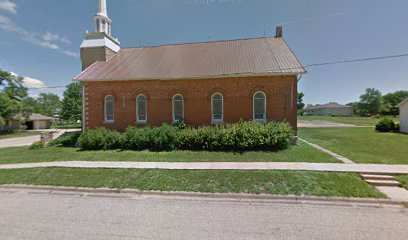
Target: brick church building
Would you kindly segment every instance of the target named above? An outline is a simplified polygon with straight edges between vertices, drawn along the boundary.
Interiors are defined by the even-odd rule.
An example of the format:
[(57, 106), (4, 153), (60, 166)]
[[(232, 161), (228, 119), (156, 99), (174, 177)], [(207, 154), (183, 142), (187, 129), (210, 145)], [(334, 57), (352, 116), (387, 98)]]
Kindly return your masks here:
[(296, 130), (297, 126), (297, 85), (299, 75), (306, 73), (305, 69), (288, 46), (282, 35), (282, 28), (278, 26), (276, 38), (261, 38), (195, 43), (166, 45), (150, 47), (128, 48), (121, 49), (119, 41), (111, 35), (111, 19), (107, 16), (106, 0), (99, 0), (99, 12), (94, 18), (96, 26), (95, 32), (87, 33), (81, 47), (82, 72), (73, 80), (81, 82), (83, 86), (84, 116), (84, 129), (103, 127), (119, 130), (123, 130), (129, 126), (152, 126), (183, 121), (190, 125), (195, 126), (237, 122), (241, 119), (263, 122), (270, 121), (288, 121)]

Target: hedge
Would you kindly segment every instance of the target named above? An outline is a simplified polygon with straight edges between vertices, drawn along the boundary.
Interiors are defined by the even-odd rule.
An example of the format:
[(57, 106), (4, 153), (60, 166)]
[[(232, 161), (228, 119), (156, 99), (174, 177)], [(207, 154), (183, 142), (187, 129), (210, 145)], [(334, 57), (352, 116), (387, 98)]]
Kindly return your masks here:
[(276, 151), (286, 149), (290, 144), (293, 135), (293, 131), (288, 123), (278, 123), (274, 122), (266, 123), (260, 123), (252, 122), (241, 122), (234, 124), (230, 124), (218, 125), (213, 127), (205, 126), (198, 128), (186, 127), (180, 128), (179, 126), (175, 127), (165, 124), (160, 127), (150, 128), (151, 127), (140, 128), (130, 127), (123, 133), (121, 133), (103, 128), (88, 131), (81, 135), (78, 141), (79, 145), (82, 150), (109, 150), (113, 149), (134, 150), (169, 151), (177, 149), (181, 150), (232, 151)]

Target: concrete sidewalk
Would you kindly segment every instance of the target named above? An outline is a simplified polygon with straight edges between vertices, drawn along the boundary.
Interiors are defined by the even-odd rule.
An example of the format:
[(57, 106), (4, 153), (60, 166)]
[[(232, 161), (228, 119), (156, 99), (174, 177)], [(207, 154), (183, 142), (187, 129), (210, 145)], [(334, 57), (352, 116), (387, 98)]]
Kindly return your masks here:
[(101, 162), (79, 161), (69, 161), (65, 162), (50, 162), (36, 163), (14, 164), (0, 165), (0, 169), (18, 169), (41, 168), (52, 167), (75, 168), (114, 169), (157, 169), (180, 170), (284, 170), (307, 171), (344, 172), (366, 173), (385, 174), (408, 174), (408, 165), (393, 165), (371, 164), (354, 164), (332, 163), (310, 163), (288, 162)]

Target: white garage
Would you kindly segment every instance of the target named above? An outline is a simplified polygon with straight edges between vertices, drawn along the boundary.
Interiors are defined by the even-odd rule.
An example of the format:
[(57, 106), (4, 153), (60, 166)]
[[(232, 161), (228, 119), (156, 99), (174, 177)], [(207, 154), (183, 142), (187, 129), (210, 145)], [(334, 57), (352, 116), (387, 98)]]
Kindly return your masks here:
[(33, 130), (50, 129), (51, 126), (53, 121), (55, 118), (42, 115), (40, 114), (35, 113), (31, 114), (29, 118), (25, 119), (25, 124), (27, 128), (27, 130)]
[(408, 98), (396, 106), (400, 109), (400, 132), (408, 133)]

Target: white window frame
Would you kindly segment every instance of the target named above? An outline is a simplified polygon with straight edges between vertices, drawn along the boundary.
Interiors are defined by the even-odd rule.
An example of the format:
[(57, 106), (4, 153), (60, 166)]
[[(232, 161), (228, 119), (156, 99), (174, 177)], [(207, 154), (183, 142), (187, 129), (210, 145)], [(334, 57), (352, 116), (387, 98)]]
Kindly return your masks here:
[[(219, 124), (224, 122), (224, 97), (221, 93), (217, 92), (211, 96), (211, 112), (212, 124)], [(221, 97), (222, 108), (221, 119), (214, 119), (214, 96), (217, 96), (215, 95), (220, 95)]]
[[(257, 122), (266, 122), (267, 120), (267, 111), (266, 113), (267, 107), (267, 97), (265, 93), (261, 91), (257, 91), (259, 92), (255, 92), (253, 96), (253, 120)], [(264, 96), (264, 115), (263, 119), (256, 119), (255, 108), (255, 96), (260, 93)]]
[[(104, 121), (107, 123), (114, 123), (115, 115), (115, 100), (113, 96), (111, 95), (107, 95), (106, 97), (105, 95), (104, 102)], [(107, 98), (110, 97), (112, 98), (112, 120), (108, 120), (107, 117), (108, 117), (107, 112)]]
[(179, 120), (176, 120), (175, 115), (175, 105), (174, 107), (175, 99), (178, 95), (179, 96), (182, 98), (182, 118), (184, 121), (185, 111), (185, 106), (184, 99), (183, 95), (179, 94), (175, 94), (172, 98), (172, 112), (173, 122), (174, 124), (179, 123)]
[[(146, 124), (147, 122), (148, 117), (147, 114), (147, 97), (145, 95), (141, 94), (136, 97), (136, 122), (140, 124)], [(146, 109), (145, 116), (145, 120), (143, 120), (139, 119), (139, 99), (140, 97), (144, 97), (145, 105), (145, 111)]]

